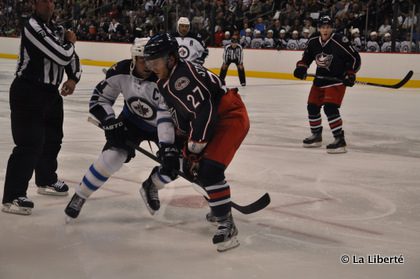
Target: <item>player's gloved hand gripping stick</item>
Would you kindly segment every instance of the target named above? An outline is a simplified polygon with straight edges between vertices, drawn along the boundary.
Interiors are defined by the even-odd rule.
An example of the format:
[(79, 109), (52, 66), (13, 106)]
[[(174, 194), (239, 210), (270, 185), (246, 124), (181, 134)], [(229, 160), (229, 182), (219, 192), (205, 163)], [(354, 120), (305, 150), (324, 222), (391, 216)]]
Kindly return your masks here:
[[(254, 202), (250, 204), (242, 206), (235, 203), (235, 202), (231, 201), (231, 207), (244, 214), (250, 214), (254, 213), (263, 209), (269, 205), (271, 201), (269, 194), (266, 193)], [(151, 159), (161, 164), (160, 160), (155, 155), (151, 153), (139, 146), (136, 146), (134, 143), (127, 141), (126, 144), (131, 147), (140, 152)], [(193, 181), (181, 171), (177, 171), (177, 174), (195, 185), (194, 189), (198, 191), (201, 195), (207, 196), (207, 193), (199, 186), (197, 186), (195, 181)], [(102, 129), (103, 129), (101, 123), (92, 117), (88, 117), (88, 122), (89, 122)]]

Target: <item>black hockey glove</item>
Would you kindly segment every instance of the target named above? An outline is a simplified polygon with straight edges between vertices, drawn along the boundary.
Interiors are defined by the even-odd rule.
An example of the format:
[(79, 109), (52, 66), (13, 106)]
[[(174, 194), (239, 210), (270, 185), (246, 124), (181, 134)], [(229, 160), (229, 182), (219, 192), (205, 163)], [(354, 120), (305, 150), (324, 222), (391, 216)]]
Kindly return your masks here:
[(160, 171), (161, 174), (169, 176), (172, 180), (176, 179), (176, 178), (178, 174), (176, 173), (180, 170), (179, 151), (174, 144), (162, 144), (159, 150), (159, 156), (161, 163), (162, 167)]
[(350, 87), (354, 86), (356, 80), (356, 76), (354, 72), (352, 71), (347, 71), (344, 76), (343, 80), (343, 84), (346, 86)]
[(103, 124), (103, 127), (105, 134), (106, 139), (109, 144), (114, 147), (118, 147), (121, 148), (125, 146), (125, 128), (124, 123), (120, 120), (113, 118), (108, 120)]
[(294, 76), (299, 79), (303, 80), (306, 79), (307, 75), (307, 66), (304, 64), (300, 62), (298, 62), (294, 71)]
[(198, 175), (199, 165), (200, 159), (201, 161), (201, 156), (200, 154), (196, 154), (189, 151), (188, 148), (184, 148), (183, 153), (183, 171), (187, 178), (191, 181), (195, 181)]

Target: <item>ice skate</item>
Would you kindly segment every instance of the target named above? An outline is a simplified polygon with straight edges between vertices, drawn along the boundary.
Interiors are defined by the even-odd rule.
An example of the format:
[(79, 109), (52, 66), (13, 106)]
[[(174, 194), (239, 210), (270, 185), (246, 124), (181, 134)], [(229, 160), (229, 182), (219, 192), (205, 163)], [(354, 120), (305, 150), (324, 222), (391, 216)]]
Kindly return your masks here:
[(228, 215), (223, 217), (217, 218), (218, 220), (219, 218), (217, 231), (213, 237), (213, 244), (217, 245), (217, 251), (222, 252), (238, 247), (240, 243), (237, 238), (238, 231), (234, 223), (231, 213), (228, 213)]
[(39, 194), (45, 195), (62, 196), (67, 196), (68, 194), (69, 187), (68, 186), (64, 181), (58, 180), (56, 182), (50, 185), (44, 186), (39, 186), (37, 192)]
[(2, 212), (23, 215), (30, 215), (32, 211), (32, 208), (34, 208), (34, 204), (31, 200), (26, 197), (20, 197), (16, 199), (11, 203), (7, 203), (3, 204)]
[(79, 214), (86, 199), (85, 199), (81, 197), (76, 193), (75, 193), (70, 201), (66, 207), (64, 211), (67, 216), (73, 218), (73, 219), (77, 218)]
[(310, 148), (321, 147), (322, 143), (322, 133), (314, 133), (309, 137), (305, 138), (303, 141), (303, 147), (308, 148)]
[(345, 153), (347, 152), (346, 147), (346, 142), (344, 136), (344, 131), (341, 131), (343, 132), (339, 135), (335, 136), (335, 139), (333, 143), (327, 145), (327, 153), (332, 154), (336, 154)]
[(141, 188), (140, 186), (139, 192), (145, 203), (147, 208), (152, 216), (157, 211), (160, 209), (160, 203), (158, 194), (158, 190), (156, 186), (153, 182), (151, 178), (150, 177), (145, 181), (143, 183)]

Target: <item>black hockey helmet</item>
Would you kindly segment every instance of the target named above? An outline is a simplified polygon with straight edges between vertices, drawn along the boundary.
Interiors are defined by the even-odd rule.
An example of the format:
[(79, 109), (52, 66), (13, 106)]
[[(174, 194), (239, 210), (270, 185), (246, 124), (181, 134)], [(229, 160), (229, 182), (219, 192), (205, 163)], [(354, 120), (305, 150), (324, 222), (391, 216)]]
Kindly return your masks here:
[(164, 56), (171, 53), (178, 54), (178, 44), (176, 40), (173, 36), (168, 33), (160, 33), (153, 36), (148, 42), (145, 46), (144, 51), (144, 56), (145, 60), (153, 60)]
[(331, 25), (329, 26), (333, 27), (333, 22), (331, 18), (329, 17), (331, 16), (323, 16), (319, 18), (318, 23), (318, 27), (320, 27), (324, 25)]

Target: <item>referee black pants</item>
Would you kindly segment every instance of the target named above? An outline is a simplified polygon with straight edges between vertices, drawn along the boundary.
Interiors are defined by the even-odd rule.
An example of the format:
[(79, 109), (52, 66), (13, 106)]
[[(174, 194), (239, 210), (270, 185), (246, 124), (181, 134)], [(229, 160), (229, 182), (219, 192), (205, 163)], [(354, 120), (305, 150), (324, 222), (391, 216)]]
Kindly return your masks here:
[(18, 197), (26, 196), (29, 181), (35, 170), (35, 183), (39, 186), (43, 186), (51, 184), (57, 181), (56, 168), (57, 170), (57, 157), (60, 150), (63, 136), (63, 101), (58, 91), (58, 88), (38, 84), (22, 78), (16, 78), (11, 85), (9, 98), (11, 113), (11, 124), (12, 134), (15, 145), (8, 161), (2, 202), (7, 203)]

